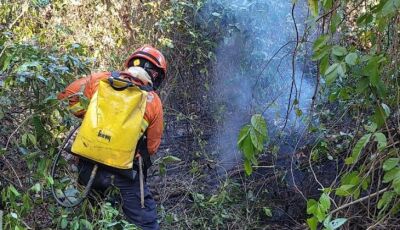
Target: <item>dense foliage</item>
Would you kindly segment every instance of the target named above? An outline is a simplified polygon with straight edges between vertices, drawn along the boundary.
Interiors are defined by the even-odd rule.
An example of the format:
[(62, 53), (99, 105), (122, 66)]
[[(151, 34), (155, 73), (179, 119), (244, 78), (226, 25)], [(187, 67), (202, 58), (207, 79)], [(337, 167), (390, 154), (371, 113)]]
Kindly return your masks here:
[[(311, 229), (317, 229), (317, 222), (324, 222), (324, 226), (328, 229), (334, 228), (325, 219), (335, 215), (350, 217), (360, 214), (368, 219), (360, 219), (361, 226), (372, 228), (381, 225), (386, 221), (389, 226), (397, 221), (399, 206), (400, 177), (398, 165), (399, 147), (399, 66), (398, 42), (399, 30), (399, 15), (400, 1), (394, 0), (382, 1), (309, 1), (311, 6), (315, 9), (313, 13), (322, 35), (314, 42), (313, 49), (314, 53), (313, 60), (318, 62), (319, 72), (321, 76), (321, 93), (327, 96), (332, 109), (336, 109), (335, 114), (343, 113), (350, 123), (348, 127), (338, 128), (328, 128), (326, 139), (335, 135), (337, 139), (342, 138), (349, 140), (345, 146), (334, 146), (330, 140), (329, 149), (330, 153), (336, 159), (341, 169), (337, 176), (337, 180), (333, 181), (331, 185), (320, 185), (324, 192), (318, 202), (312, 199), (308, 200), (307, 207), (307, 213), (313, 216), (307, 220)], [(360, 202), (370, 204), (360, 209)], [(343, 123), (343, 119), (335, 122)]]

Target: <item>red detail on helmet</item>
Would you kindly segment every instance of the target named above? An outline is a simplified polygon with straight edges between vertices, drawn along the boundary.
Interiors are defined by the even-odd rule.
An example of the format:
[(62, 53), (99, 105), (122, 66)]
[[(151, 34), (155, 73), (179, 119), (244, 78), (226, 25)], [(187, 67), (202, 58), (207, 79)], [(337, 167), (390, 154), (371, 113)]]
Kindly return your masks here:
[(164, 77), (166, 77), (167, 65), (166, 60), (162, 53), (158, 50), (155, 48), (149, 45), (145, 45), (135, 51), (125, 62), (125, 68), (128, 68), (133, 65), (132, 61), (136, 58), (143, 58), (149, 61), (156, 66), (162, 70), (163, 72)]

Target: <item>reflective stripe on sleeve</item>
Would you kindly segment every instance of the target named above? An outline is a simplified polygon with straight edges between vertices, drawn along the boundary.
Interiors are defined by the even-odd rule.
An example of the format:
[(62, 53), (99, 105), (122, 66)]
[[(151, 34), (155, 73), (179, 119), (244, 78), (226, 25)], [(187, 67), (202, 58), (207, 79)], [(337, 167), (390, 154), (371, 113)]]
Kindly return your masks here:
[(149, 124), (144, 118), (141, 125), (141, 129), (142, 135), (144, 133), (149, 125)]
[(76, 104), (69, 106), (68, 105), (68, 110), (73, 113), (75, 114), (76, 113), (82, 111), (80, 110), (84, 110), (84, 109), (81, 104), (82, 103), (78, 102)]

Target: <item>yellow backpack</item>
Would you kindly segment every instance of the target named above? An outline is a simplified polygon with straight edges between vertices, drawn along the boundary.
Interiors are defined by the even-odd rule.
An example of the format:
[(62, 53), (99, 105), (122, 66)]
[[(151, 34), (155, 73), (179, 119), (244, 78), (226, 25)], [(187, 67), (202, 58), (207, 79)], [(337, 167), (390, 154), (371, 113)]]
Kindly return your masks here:
[(145, 111), (148, 92), (144, 88), (119, 78), (119, 73), (113, 72), (110, 78), (99, 81), (98, 91), (93, 95), (82, 123), (72, 147), (72, 152), (75, 154), (99, 163), (120, 169), (131, 169), (133, 165), (133, 160), (137, 143), (147, 128), (148, 124), (143, 118)]

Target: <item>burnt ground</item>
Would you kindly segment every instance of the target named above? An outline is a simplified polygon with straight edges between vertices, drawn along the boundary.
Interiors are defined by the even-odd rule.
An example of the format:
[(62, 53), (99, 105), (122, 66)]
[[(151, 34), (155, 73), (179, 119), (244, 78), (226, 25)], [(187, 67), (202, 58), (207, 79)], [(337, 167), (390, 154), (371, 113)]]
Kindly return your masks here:
[[(237, 160), (227, 167), (221, 163), (219, 156), (229, 149), (221, 149), (213, 139), (218, 126), (218, 120), (221, 116), (215, 108), (209, 108), (213, 103), (212, 95), (204, 88), (204, 82), (211, 82), (211, 79), (201, 79), (199, 74), (195, 73), (177, 81), (170, 91), (167, 85), (165, 92), (169, 94), (160, 93), (165, 105), (164, 109), (165, 127), (163, 140), (156, 158), (172, 155), (181, 158), (180, 162), (168, 164), (164, 175), (160, 175), (158, 166), (153, 166), (149, 174), (148, 183), (159, 206), (159, 213), (162, 229), (306, 229), (306, 199), (320, 197), (319, 185), (310, 170), (308, 157), (316, 138), (315, 134), (307, 136), (296, 134), (287, 135), (283, 138), (277, 138), (269, 144), (267, 149), (278, 149), (277, 153), (265, 152), (259, 158), (259, 165), (250, 177), (245, 175), (239, 155)], [(336, 177), (338, 167), (335, 161), (329, 161), (319, 164), (313, 163), (313, 168), (317, 177), (324, 186), (328, 186)], [(185, 81), (191, 82), (191, 88), (185, 87)], [(272, 212), (266, 214), (265, 208)]]
[[(160, 175), (157, 167), (153, 167), (148, 180), (151, 189), (162, 210), (160, 213), (161, 225), (164, 229), (202, 229), (206, 226), (219, 229), (306, 229), (306, 199), (314, 198), (318, 199), (320, 195), (319, 186), (310, 170), (308, 160), (311, 142), (302, 141), (297, 147), (293, 140), (289, 137), (284, 140), (276, 140), (275, 144), (280, 146), (278, 153), (267, 152), (261, 155), (259, 166), (251, 176), (246, 176), (240, 160), (226, 172), (218, 162), (218, 155), (202, 153), (195, 136), (191, 131), (190, 125), (184, 126), (185, 122), (180, 121), (178, 126), (169, 125), (166, 130), (163, 142), (156, 157), (171, 155), (179, 157), (182, 161), (167, 166), (165, 175)], [(328, 186), (336, 177), (338, 168), (335, 161), (329, 161), (322, 164), (313, 164), (314, 170), (317, 177), (324, 186)], [(210, 205), (210, 198), (226, 191), (232, 202), (220, 203), (220, 208)], [(221, 224), (215, 224), (212, 220), (216, 218), (221, 211), (232, 212), (233, 209), (237, 214), (224, 218)], [(211, 133), (202, 133), (204, 135), (196, 137), (208, 143)], [(205, 225), (194, 224), (196, 218), (207, 220)], [(266, 216), (264, 209), (266, 207), (271, 210), (271, 216)], [(200, 203), (196, 196), (201, 193), (205, 198)], [(316, 137), (304, 137), (304, 140), (312, 140)], [(214, 149), (213, 145), (209, 144), (205, 149)], [(199, 212), (199, 206), (203, 208), (206, 212)]]

